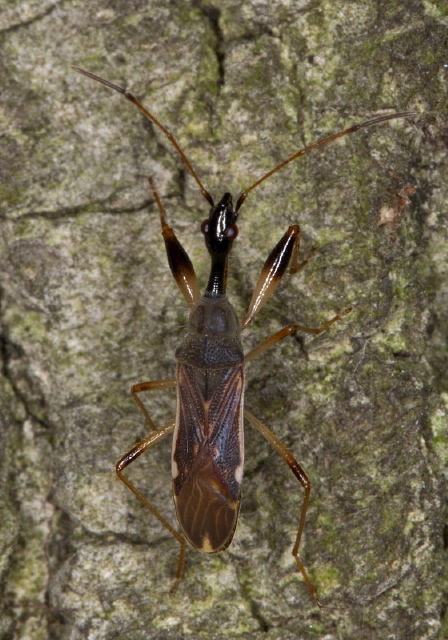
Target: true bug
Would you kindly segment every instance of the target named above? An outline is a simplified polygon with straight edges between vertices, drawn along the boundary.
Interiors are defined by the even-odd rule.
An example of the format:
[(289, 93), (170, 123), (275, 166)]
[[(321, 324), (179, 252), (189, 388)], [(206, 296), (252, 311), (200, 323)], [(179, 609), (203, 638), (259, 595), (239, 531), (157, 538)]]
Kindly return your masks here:
[[(267, 258), (257, 283), (246, 315), (240, 323), (226, 296), (227, 267), (230, 250), (238, 233), (236, 222), (239, 211), (249, 192), (293, 160), (317, 147), (350, 133), (391, 119), (416, 116), (413, 111), (387, 115), (353, 126), (302, 149), (274, 168), (241, 193), (234, 209), (231, 194), (227, 192), (216, 205), (173, 136), (132, 94), (92, 73), (73, 67), (76, 71), (117, 91), (138, 107), (167, 137), (182, 159), (211, 208), (209, 216), (202, 224), (201, 228), (211, 260), (210, 277), (202, 297), (192, 263), (166, 219), (166, 213), (151, 178), (150, 184), (160, 215), (162, 231), (170, 269), (185, 299), (191, 308), (188, 324), (188, 334), (176, 352), (177, 374), (174, 379), (145, 382), (132, 386), (131, 393), (153, 431), (116, 463), (116, 474), (180, 543), (180, 553), (173, 590), (181, 576), (184, 560), (186, 539), (194, 548), (207, 553), (215, 553), (225, 550), (232, 541), (239, 513), (244, 457), (243, 416), (259, 430), (289, 466), (305, 491), (297, 535), (292, 554), (315, 601), (321, 607), (321, 602), (298, 555), (310, 494), (310, 480), (292, 454), (262, 422), (243, 407), (244, 385), (244, 365), (287, 336), (299, 331), (317, 335), (351, 311), (351, 306), (316, 329), (296, 324), (290, 324), (266, 339), (244, 356), (240, 336), (274, 292), (289, 265), (289, 272), (295, 274), (306, 265), (315, 249), (299, 264), (298, 259), (300, 232), (298, 225), (291, 225)], [(172, 478), (175, 507), (182, 534), (175, 530), (123, 474), (123, 470), (141, 454), (173, 431), (172, 460)], [(138, 396), (140, 392), (174, 387), (177, 391), (176, 418), (158, 430)]]

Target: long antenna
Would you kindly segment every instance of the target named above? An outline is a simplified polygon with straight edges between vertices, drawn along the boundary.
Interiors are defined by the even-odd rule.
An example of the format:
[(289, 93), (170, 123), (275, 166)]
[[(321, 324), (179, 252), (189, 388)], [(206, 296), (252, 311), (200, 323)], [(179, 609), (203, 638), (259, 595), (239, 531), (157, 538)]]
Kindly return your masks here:
[(297, 158), (320, 146), (324, 145), (338, 138), (361, 129), (386, 121), (398, 118), (418, 116), (418, 112), (403, 112), (382, 116), (366, 122), (355, 125), (341, 132), (334, 134), (311, 145), (299, 151), (267, 173), (239, 195), (234, 212), (238, 212), (238, 211), (249, 193), (251, 191), (272, 175)]
[(180, 156), (198, 185), (204, 198), (207, 200), (212, 207), (215, 205), (212, 197), (202, 184), (198, 176), (184, 153), (175, 139), (167, 129), (129, 92), (98, 76), (75, 66), (71, 66), (75, 71), (112, 89), (125, 96), (125, 98), (137, 106), (145, 115), (151, 121), (163, 132), (174, 147)]

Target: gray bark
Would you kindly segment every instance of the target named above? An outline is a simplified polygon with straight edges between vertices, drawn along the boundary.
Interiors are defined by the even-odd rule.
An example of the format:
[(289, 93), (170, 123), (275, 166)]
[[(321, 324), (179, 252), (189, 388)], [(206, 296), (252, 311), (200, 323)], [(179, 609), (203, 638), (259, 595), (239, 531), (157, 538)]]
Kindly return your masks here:
[[(448, 637), (444, 615), (446, 562), (443, 545), (446, 494), (447, 430), (447, 146), (448, 19), (444, 2), (331, 1), (189, 2), (11, 2), (1, 15), (2, 109), (0, 280), (1, 394), (1, 638), (106, 639), (221, 638), (401, 640)], [(218, 199), (226, 189), (236, 195), (296, 150), (355, 123), (392, 111), (417, 110), (420, 116), (363, 130), (298, 160), (251, 193), (243, 207), (229, 275), (229, 295), (240, 317), (246, 311), (254, 282), (271, 247), (290, 224), (301, 224), (303, 251), (318, 245), (319, 253), (298, 276), (287, 278), (244, 338), (246, 350), (291, 321), (315, 327), (350, 304), (355, 310), (321, 337), (288, 339), (249, 365), (246, 405), (282, 439), (310, 475), (313, 490), (300, 554), (326, 607), (317, 610), (291, 556), (304, 491), (266, 442), (248, 426), (242, 511), (234, 542), (226, 553), (208, 557), (188, 548), (183, 579), (173, 597), (168, 594), (177, 563), (178, 544), (114, 476), (114, 462), (149, 430), (128, 392), (132, 383), (174, 376), (174, 351), (182, 336), (188, 311), (166, 264), (157, 210), (148, 191), (147, 176), (153, 175), (172, 224), (193, 259), (203, 286), (209, 267), (199, 228), (209, 209), (170, 143), (120, 96), (70, 70), (73, 63), (132, 90), (175, 135), (208, 190)], [(127, 472), (142, 491), (173, 524), (168, 440), (147, 452)], [(174, 396), (150, 393), (146, 404), (159, 427), (174, 416)]]

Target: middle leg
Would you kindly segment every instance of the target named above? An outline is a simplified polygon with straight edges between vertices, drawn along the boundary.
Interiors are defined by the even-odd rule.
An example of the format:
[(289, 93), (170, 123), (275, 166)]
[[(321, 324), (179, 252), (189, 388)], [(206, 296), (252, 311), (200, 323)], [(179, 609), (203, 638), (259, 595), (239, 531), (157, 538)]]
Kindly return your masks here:
[(278, 342), (286, 337), (295, 333), (301, 331), (315, 335), (318, 335), (327, 329), (331, 325), (352, 311), (353, 307), (349, 307), (339, 314), (336, 315), (319, 328), (312, 328), (297, 324), (288, 325), (279, 331), (269, 337), (259, 344), (246, 354), (245, 359), (245, 363), (250, 361), (273, 346)]
[(131, 389), (131, 394), (134, 400), (142, 412), (146, 420), (153, 431), (158, 431), (146, 408), (138, 396), (138, 394), (145, 391), (149, 391), (176, 387), (176, 379), (167, 379), (163, 380), (149, 381), (133, 385)]

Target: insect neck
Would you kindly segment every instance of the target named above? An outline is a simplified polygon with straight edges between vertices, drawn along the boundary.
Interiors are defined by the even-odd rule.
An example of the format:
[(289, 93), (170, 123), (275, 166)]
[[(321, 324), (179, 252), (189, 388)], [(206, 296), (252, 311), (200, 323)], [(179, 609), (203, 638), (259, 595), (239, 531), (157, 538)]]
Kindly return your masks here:
[(211, 266), (209, 278), (207, 286), (205, 290), (205, 295), (208, 297), (216, 297), (226, 295), (227, 276), (228, 260), (228, 256), (223, 257), (221, 256), (211, 256)]
[(208, 220), (204, 221), (202, 225), (202, 232), (204, 233), (206, 245), (211, 259), (211, 266), (209, 280), (205, 292), (205, 296), (210, 297), (216, 297), (226, 295), (226, 290), (228, 262), (228, 258), (233, 242), (237, 235), (238, 231), (235, 223), (237, 216), (233, 208), (232, 197), (230, 193), (225, 193), (223, 197), (219, 203), (211, 209)]

